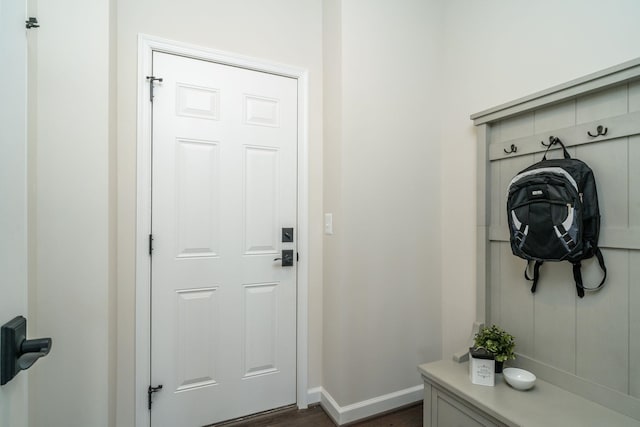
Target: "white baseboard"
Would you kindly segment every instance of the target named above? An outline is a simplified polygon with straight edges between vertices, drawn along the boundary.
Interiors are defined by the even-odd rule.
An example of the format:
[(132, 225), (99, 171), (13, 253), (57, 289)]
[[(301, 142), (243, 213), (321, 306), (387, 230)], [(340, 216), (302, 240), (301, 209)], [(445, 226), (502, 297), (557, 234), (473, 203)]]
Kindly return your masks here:
[(370, 417), (402, 407), (423, 400), (423, 385), (416, 386), (370, 399), (341, 407), (325, 389), (318, 387), (308, 390), (308, 403), (313, 404), (319, 402), (325, 411), (333, 420), (337, 425), (342, 425)]
[(307, 394), (307, 401), (308, 405), (311, 405), (316, 404), (321, 402), (321, 398), (322, 392), (323, 391), (322, 387), (319, 386), (314, 388), (308, 389)]

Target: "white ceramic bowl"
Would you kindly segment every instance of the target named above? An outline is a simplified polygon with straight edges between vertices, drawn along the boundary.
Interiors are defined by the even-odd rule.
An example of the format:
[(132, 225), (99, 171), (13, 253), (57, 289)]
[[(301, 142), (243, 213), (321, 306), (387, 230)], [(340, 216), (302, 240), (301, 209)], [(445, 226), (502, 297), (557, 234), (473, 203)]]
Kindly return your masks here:
[(504, 380), (514, 388), (518, 390), (527, 390), (533, 387), (536, 380), (536, 376), (532, 373), (528, 371), (522, 369), (516, 368), (504, 368), (503, 371)]

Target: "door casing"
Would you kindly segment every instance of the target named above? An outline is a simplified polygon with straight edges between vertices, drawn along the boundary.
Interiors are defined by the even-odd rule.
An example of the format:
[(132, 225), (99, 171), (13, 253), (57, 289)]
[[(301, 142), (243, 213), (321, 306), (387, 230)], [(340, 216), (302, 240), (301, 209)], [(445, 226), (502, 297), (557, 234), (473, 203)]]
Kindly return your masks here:
[(146, 400), (150, 369), (150, 260), (148, 250), (148, 237), (151, 232), (151, 131), (152, 110), (149, 100), (149, 85), (145, 77), (152, 75), (152, 52), (157, 51), (285, 76), (296, 79), (298, 88), (298, 156), (297, 233), (298, 241), (297, 246), (300, 257), (297, 273), (297, 375), (296, 394), (298, 408), (307, 408), (308, 356), (307, 346), (308, 338), (308, 258), (309, 248), (308, 173), (308, 70), (262, 60), (141, 34), (138, 38), (137, 161), (136, 260), (135, 310), (135, 410), (137, 426), (149, 425), (149, 413)]

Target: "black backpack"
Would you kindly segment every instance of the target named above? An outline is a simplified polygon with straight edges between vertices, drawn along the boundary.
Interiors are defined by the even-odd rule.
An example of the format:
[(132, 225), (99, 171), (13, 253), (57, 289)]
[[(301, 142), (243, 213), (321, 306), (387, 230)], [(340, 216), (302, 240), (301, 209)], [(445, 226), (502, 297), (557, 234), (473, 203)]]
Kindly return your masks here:
[[(595, 180), (592, 170), (582, 161), (571, 158), (566, 148), (559, 138), (551, 137), (549, 145), (541, 161), (523, 170), (514, 177), (508, 186), (507, 203), (507, 215), (510, 232), (510, 241), (513, 254), (526, 260), (525, 278), (533, 282), (531, 293), (535, 292), (538, 283), (540, 266), (546, 261), (570, 261), (573, 265), (573, 273), (578, 295), (581, 299), (586, 291), (598, 291), (604, 284), (607, 273), (602, 254), (598, 246), (598, 241), (600, 226), (600, 217)], [(583, 285), (581, 270), (581, 261), (595, 256), (605, 276), (597, 287), (588, 288)], [(558, 143), (563, 149), (564, 159), (545, 159), (549, 148)], [(533, 277), (528, 273), (533, 263)]]

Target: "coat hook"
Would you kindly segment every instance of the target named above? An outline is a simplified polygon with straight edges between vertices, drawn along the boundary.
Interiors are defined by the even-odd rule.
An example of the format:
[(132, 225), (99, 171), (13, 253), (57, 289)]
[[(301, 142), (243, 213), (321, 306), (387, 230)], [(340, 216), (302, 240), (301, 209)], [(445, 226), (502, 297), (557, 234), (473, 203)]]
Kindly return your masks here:
[(543, 141), (540, 141), (541, 145), (545, 146), (546, 147), (550, 147), (552, 144), (552, 142), (549, 142), (548, 144)]
[(517, 147), (513, 144), (511, 144), (510, 149), (510, 151), (508, 151), (505, 149), (502, 150), (507, 154), (516, 153), (517, 151)]
[(604, 136), (607, 134), (608, 130), (608, 128), (601, 126), (603, 125), (598, 125), (596, 129), (596, 134), (592, 134), (589, 130), (587, 133), (590, 137)]
[(543, 141), (541, 141), (541, 144), (546, 147), (550, 147), (551, 146), (556, 142), (557, 138), (553, 136), (550, 136), (549, 138), (549, 142), (548, 144)]

